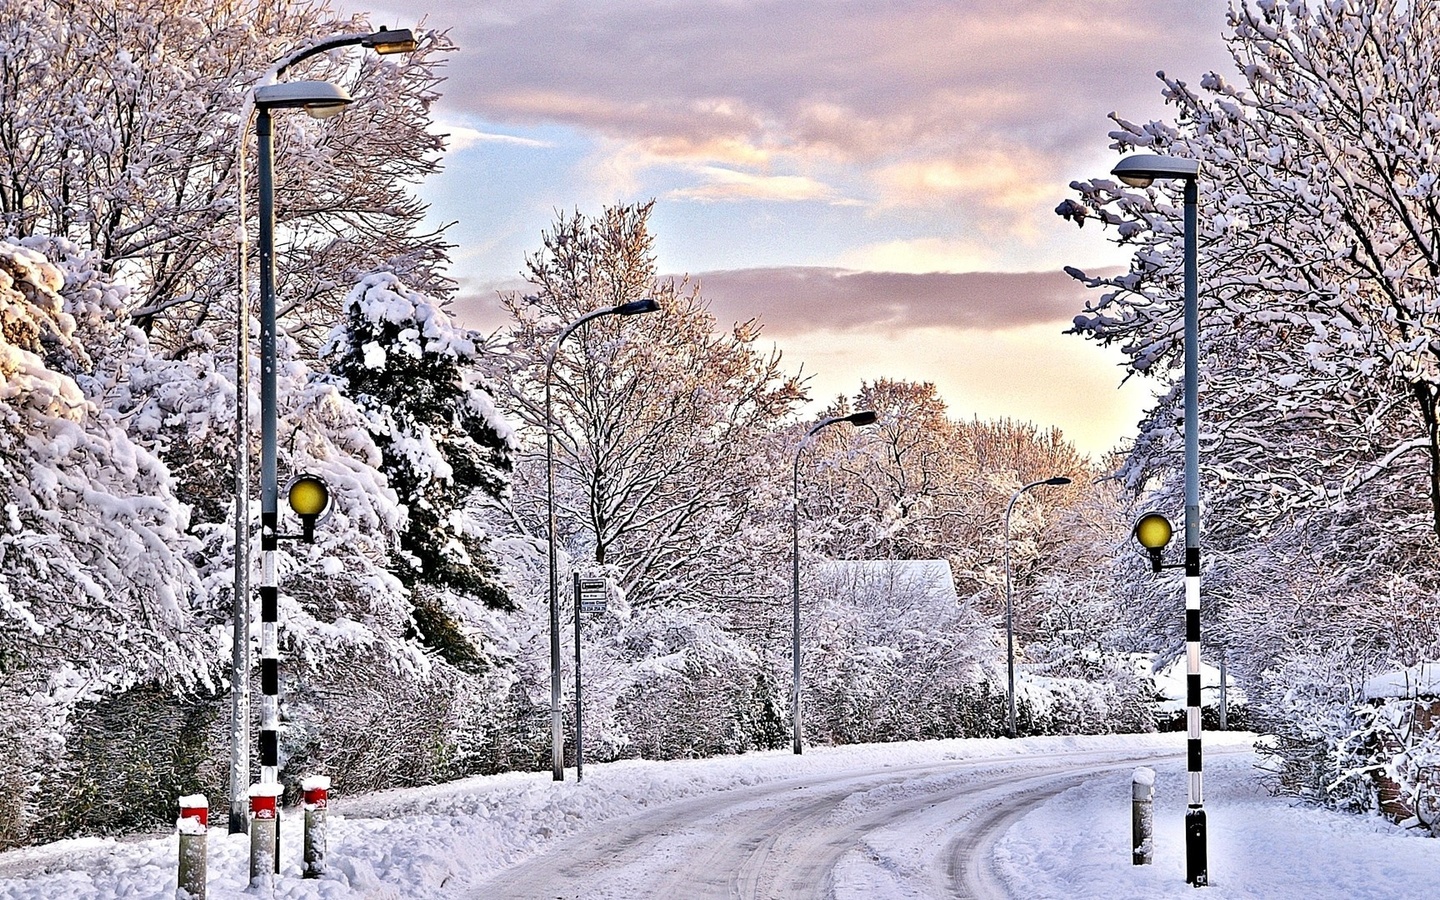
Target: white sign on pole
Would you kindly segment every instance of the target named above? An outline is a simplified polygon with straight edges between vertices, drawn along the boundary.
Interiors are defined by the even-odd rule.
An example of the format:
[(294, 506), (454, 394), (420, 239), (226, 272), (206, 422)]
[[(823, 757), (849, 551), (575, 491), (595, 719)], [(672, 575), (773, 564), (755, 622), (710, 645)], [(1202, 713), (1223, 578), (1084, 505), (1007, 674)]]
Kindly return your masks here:
[(577, 579), (577, 596), (579, 611), (583, 614), (599, 614), (605, 612), (608, 596), (608, 591), (605, 579), (599, 578), (582, 578)]

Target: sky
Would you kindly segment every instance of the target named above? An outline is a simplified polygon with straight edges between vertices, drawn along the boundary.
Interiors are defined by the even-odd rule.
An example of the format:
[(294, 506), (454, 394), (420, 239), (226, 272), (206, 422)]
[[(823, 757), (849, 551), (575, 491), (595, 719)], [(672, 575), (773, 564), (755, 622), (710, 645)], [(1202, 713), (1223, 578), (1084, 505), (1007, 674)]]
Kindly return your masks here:
[[(1185, 879), (1184, 817), (1187, 796), (1183, 733), (955, 740), (813, 748), (800, 757), (786, 750), (673, 762), (630, 760), (586, 766), (584, 781), (553, 782), (548, 773), (513, 772), (424, 787), (347, 797), (332, 791), (326, 825), (326, 873), (319, 879), (300, 878), (301, 814), (293, 808), (281, 813), (281, 869), (272, 894), (278, 900), (436, 900), (504, 896), (491, 888), (527, 869), (563, 879), (586, 871), (586, 898), (674, 895), (655, 886), (710, 859), (723, 877), (740, 858), (750, 866), (794, 867), (796, 832), (814, 833), (834, 844), (803, 848), (813, 858), (838, 845), (849, 847), (829, 872), (834, 897), (880, 900), (936, 896), (952, 861), (945, 852), (970, 823), (992, 821), (997, 802), (1016, 811), (1002, 820), (990, 851), (995, 874), (1013, 896), (1075, 900), (1146, 900), (1199, 897)], [(1248, 747), (1254, 735), (1215, 732), (1206, 737), (1207, 899), (1304, 898), (1308, 900), (1381, 900), (1433, 896), (1440, 842), (1372, 815), (1353, 815), (1301, 805), (1266, 789), (1268, 775)], [(0, 900), (109, 900), (175, 897), (178, 839), (173, 835), (76, 839), (0, 852)], [(208, 900), (248, 899), (248, 836), (227, 834), (224, 819), (212, 814), (206, 841)], [(1131, 785), (1140, 764), (1154, 772), (1154, 851), (1150, 865), (1131, 865)], [(1088, 769), (1091, 777), (1029, 807), (1022, 804), (1051, 794), (1054, 780)], [(736, 841), (715, 840), (729, 829), (740, 835)]]
[(1132, 435), (1152, 385), (1123, 381), (1119, 353), (1063, 333), (1087, 296), (1061, 269), (1068, 265), (1091, 271), (1125, 265), (1127, 257), (1100, 227), (1079, 229), (1053, 213), (1072, 180), (1105, 175), (1113, 164), (1108, 113), (1137, 122), (1168, 117), (1155, 73), (1162, 70), (1195, 84), (1205, 72), (1232, 68), (1224, 46), (1226, 0), (564, 0), (342, 0), (341, 9), (370, 14), (372, 24), (445, 30), (460, 49), (449, 57), (436, 126), (451, 137), (445, 172), (422, 188), (436, 223), (451, 223), (460, 320), (487, 331), (504, 323), (495, 291), (520, 288), (524, 261), (560, 210), (596, 214), (613, 203), (656, 200), (652, 221), (660, 273), (697, 279), (721, 327), (757, 316), (790, 365), (811, 375), (812, 397), (823, 403), (878, 377), (935, 382), (955, 418), (1007, 418), (1060, 428), (1084, 452), (1100, 454)]

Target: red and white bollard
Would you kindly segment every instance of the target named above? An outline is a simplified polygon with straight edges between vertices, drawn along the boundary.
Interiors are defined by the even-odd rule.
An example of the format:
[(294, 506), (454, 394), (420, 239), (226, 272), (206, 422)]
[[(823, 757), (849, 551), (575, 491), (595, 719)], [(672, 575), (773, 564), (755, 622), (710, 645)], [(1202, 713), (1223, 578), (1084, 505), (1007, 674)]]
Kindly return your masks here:
[(302, 878), (317, 878), (324, 875), (327, 843), (326, 836), (326, 825), (328, 797), (331, 781), (328, 776), (319, 775), (306, 777), (302, 782), (304, 818), (303, 859)]
[(208, 801), (204, 795), (187, 795), (179, 799), (180, 814), (175, 825), (179, 836), (178, 873), (176, 900), (206, 900), (207, 858), (206, 846), (208, 826)]
[(283, 785), (272, 782), (261, 782), (249, 788), (250, 810), (250, 890), (273, 890), (275, 872), (278, 871), (278, 801), (283, 792)]

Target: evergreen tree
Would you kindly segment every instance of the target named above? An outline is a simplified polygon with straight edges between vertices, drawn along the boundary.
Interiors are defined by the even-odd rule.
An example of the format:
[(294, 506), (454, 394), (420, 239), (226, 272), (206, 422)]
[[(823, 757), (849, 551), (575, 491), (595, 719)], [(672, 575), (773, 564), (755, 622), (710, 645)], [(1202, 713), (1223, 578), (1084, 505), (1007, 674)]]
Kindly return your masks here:
[(453, 326), (445, 313), (426, 296), (405, 287), (393, 273), (368, 276), (347, 296), (344, 323), (335, 329), (325, 350), (334, 374), (344, 379), (346, 393), (362, 410), (382, 458), (379, 466), (407, 512), (394, 561), (395, 573), (412, 592), (415, 624), (422, 639), (454, 665), (472, 665), (481, 661), (442, 599), (446, 591), (473, 598), (496, 610), (513, 607), (487, 546), (490, 535), (475, 516), (481, 507), (508, 497), (512, 447), (510, 426), (497, 412), (480, 370), (483, 346), (475, 334)]

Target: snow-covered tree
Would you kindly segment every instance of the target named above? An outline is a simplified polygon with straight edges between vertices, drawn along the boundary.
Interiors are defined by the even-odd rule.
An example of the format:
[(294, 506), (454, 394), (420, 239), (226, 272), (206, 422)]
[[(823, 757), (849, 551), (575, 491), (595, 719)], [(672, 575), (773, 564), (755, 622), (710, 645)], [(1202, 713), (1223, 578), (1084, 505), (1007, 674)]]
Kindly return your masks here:
[[(1290, 693), (1275, 673), (1323, 671), (1321, 662), (1344, 658), (1352, 681), (1369, 670), (1414, 664), (1436, 652), (1434, 634), (1408, 627), (1409, 615), (1431, 622), (1440, 558), (1440, 342), (1437, 338), (1440, 212), (1434, 201), (1440, 122), (1431, 112), (1440, 104), (1440, 7), (1400, 0), (1341, 0), (1324, 4), (1260, 0), (1232, 4), (1228, 42), (1240, 79), (1208, 73), (1197, 88), (1162, 74), (1165, 97), (1178, 109), (1178, 124), (1116, 122), (1113, 146), (1200, 159), (1201, 422), (1179, 422), (1181, 222), (1172, 184), (1137, 191), (1104, 178), (1074, 184), (1081, 197), (1056, 211), (1082, 222), (1095, 216), (1137, 249), (1128, 273), (1084, 280), (1104, 293), (1075, 320), (1076, 332), (1121, 347), (1134, 374), (1156, 377), (1167, 390), (1147, 420), (1124, 471), (1128, 484), (1177, 509), (1179, 437), (1187, 426), (1200, 431), (1207, 627), (1239, 657), (1262, 717), (1281, 731), (1302, 720), (1287, 759), (1299, 768), (1313, 766), (1314, 746), (1339, 739), (1345, 690)], [(1294, 632), (1275, 631), (1274, 613), (1294, 609)], [(1297, 695), (1317, 705), (1302, 717), (1293, 708)], [(1320, 781), (1300, 773), (1294, 783)]]
[[(852, 409), (874, 409), (880, 417), (875, 425), (854, 432), (833, 427), (823, 431), (801, 474), (806, 520), (820, 530), (819, 550), (832, 558), (948, 559), (965, 594), (980, 591), (994, 580), (987, 572), (1003, 558), (1003, 530), (998, 528), (1013, 491), (1025, 483), (1062, 474), (1084, 482), (1090, 465), (1058, 431), (1041, 429), (1029, 423), (954, 421), (933, 384), (880, 379), (863, 385), (854, 398), (840, 400), (825, 413), (840, 416)], [(1016, 539), (1016, 563), (1026, 571), (1035, 554), (1032, 534), (1042, 532), (1056, 511), (1083, 496), (1078, 486), (1028, 493), (1012, 522)]]
[(496, 609), (512, 606), (487, 547), (489, 534), (475, 515), (482, 506), (508, 497), (512, 428), (498, 413), (490, 391), (480, 372), (482, 345), (476, 334), (455, 327), (441, 309), (425, 295), (408, 289), (391, 273), (382, 273), (365, 278), (347, 297), (344, 322), (333, 333), (324, 351), (346, 394), (365, 414), (368, 428), (381, 452), (380, 468), (405, 508), (405, 521), (393, 567), (414, 596), (416, 626), (423, 639), (453, 663), (471, 666), (481, 662), (480, 655), (460, 631), (442, 596), (450, 591)]
[[(107, 275), (122, 276), (136, 287), (128, 311), (173, 353), (185, 351), (190, 330), (215, 315), (235, 320), (238, 165), (245, 146), (253, 166), (253, 126), (240, 119), (246, 94), (273, 61), (322, 37), (373, 30), (362, 17), (340, 17), (328, 4), (282, 0), (138, 0), (120, 5), (104, 0), (13, 0), (0, 29), (0, 234), (63, 236), (97, 252)], [(288, 76), (338, 81), (356, 98), (347, 114), (321, 124), (297, 114), (276, 116), (278, 253), (283, 304), (328, 327), (344, 289), (360, 274), (387, 264), (427, 291), (443, 293), (450, 285), (440, 270), (447, 249), (442, 239), (419, 228), (425, 209), (407, 187), (435, 169), (443, 139), (427, 132), (429, 104), (436, 98), (438, 56), (451, 47), (443, 35), (423, 34), (417, 53), (380, 58), (371, 53), (337, 51), (305, 62)]]
[(75, 380), (93, 367), (84, 348), (75, 340), (77, 321), (65, 308), (66, 274), (36, 251), (11, 241), (0, 242), (0, 489), (0, 672), (0, 738), (19, 760), (29, 759), (36, 767), (9, 777), (17, 792), (6, 797), (0, 820), (10, 820), (0, 842), (20, 839), (34, 816), (25, 809), (42, 785), (43, 763), (54, 764), (77, 705), (140, 684), (177, 688), (205, 686), (218, 650), (214, 638), (194, 626), (202, 590), (186, 555), (198, 547), (187, 531), (188, 517), (164, 464), (128, 435), (124, 423)]

